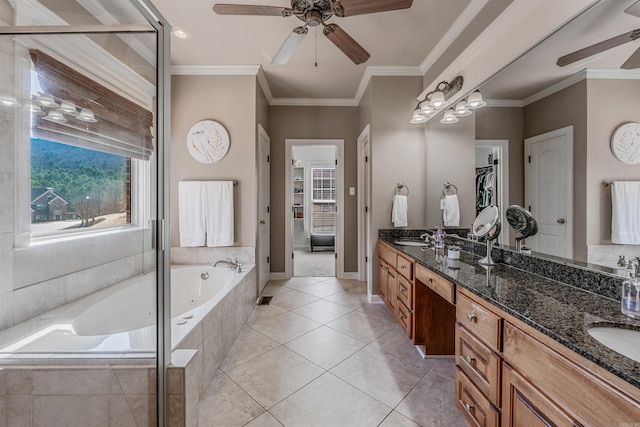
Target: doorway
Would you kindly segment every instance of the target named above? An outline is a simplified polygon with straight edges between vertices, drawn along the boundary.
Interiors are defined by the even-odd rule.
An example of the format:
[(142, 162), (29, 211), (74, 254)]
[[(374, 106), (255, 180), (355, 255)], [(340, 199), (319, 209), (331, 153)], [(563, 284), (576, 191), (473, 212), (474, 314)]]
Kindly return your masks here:
[(257, 295), (261, 295), (264, 288), (269, 279), (270, 269), (270, 209), (269, 205), (270, 201), (270, 138), (262, 126), (258, 124), (258, 217), (257, 249), (258, 285), (258, 291)]
[(486, 207), (492, 204), (498, 206), (500, 212), (502, 227), (502, 231), (499, 236), (498, 241), (501, 245), (505, 245), (509, 243), (509, 232), (510, 232), (506, 218), (506, 210), (509, 205), (509, 161), (508, 140), (477, 140), (475, 151), (475, 170), (476, 216)]
[(525, 139), (525, 204), (538, 223), (538, 234), (527, 239), (527, 243), (534, 251), (571, 259), (573, 255), (573, 126), (568, 126), (560, 129)]
[(342, 277), (342, 264), (339, 256), (342, 245), (341, 232), (343, 222), (341, 213), (342, 201), (341, 181), (342, 171), (342, 140), (286, 140), (287, 169), (285, 186), (287, 197), (287, 208), (291, 213), (287, 218), (285, 241), (286, 251), (291, 254), (291, 262), (285, 264), (285, 277), (299, 276), (310, 277)]

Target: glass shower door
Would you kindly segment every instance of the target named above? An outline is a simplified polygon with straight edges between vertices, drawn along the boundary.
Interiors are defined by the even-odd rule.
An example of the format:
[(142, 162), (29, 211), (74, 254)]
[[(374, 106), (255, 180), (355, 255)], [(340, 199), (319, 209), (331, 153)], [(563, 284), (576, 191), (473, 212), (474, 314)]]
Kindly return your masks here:
[(163, 250), (164, 184), (165, 85), (167, 34), (150, 6), (142, 2), (83, 0), (64, 2), (25, 0), (12, 1), (0, 0), (0, 194), (3, 200), (0, 210), (0, 383), (8, 385), (0, 389), (0, 425), (100, 425), (105, 424), (164, 425), (164, 374), (167, 354), (164, 324), (166, 304), (164, 289), (168, 287), (168, 253)]

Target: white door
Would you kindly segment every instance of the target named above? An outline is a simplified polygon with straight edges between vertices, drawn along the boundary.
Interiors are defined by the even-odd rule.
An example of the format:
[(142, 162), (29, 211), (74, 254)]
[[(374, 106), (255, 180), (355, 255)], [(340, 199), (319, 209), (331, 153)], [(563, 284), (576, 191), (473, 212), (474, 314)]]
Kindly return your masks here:
[(529, 138), (525, 140), (525, 200), (528, 208), (538, 223), (538, 234), (526, 240), (526, 244), (535, 251), (565, 258), (572, 258), (573, 250), (573, 129), (571, 126)]
[(358, 266), (359, 274), (358, 276), (360, 281), (367, 281), (371, 274), (369, 271), (369, 264), (371, 264), (371, 254), (369, 230), (370, 202), (370, 177), (371, 175), (369, 157), (369, 138), (370, 128), (368, 124), (358, 138), (359, 153), (358, 164), (358, 233), (360, 241), (358, 255)]
[(270, 139), (264, 129), (259, 124), (258, 133), (258, 202), (258, 252), (257, 256), (258, 278), (258, 294), (259, 296), (269, 279), (270, 269), (270, 209), (269, 205), (270, 201)]

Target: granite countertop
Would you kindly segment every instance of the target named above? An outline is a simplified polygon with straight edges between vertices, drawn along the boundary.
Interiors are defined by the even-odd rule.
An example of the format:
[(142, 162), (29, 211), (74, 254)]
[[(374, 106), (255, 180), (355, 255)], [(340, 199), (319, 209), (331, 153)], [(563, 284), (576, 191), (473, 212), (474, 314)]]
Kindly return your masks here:
[(607, 370), (636, 387), (640, 388), (640, 364), (608, 348), (590, 336), (586, 329), (593, 326), (616, 326), (640, 330), (640, 321), (631, 319), (621, 314), (619, 301), (503, 264), (487, 268), (478, 264), (479, 257), (462, 250), (460, 260), (449, 260), (443, 255), (436, 256), (434, 249), (424, 251), (419, 247), (397, 245), (393, 243), (397, 238), (379, 238), (419, 263), (469, 291)]

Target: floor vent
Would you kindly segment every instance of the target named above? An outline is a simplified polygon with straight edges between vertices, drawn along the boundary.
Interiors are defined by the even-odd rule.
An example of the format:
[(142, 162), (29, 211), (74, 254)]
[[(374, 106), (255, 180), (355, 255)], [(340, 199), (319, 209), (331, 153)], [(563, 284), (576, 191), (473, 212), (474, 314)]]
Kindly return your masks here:
[(258, 299), (257, 304), (258, 305), (269, 305), (273, 297), (274, 296), (262, 296)]

